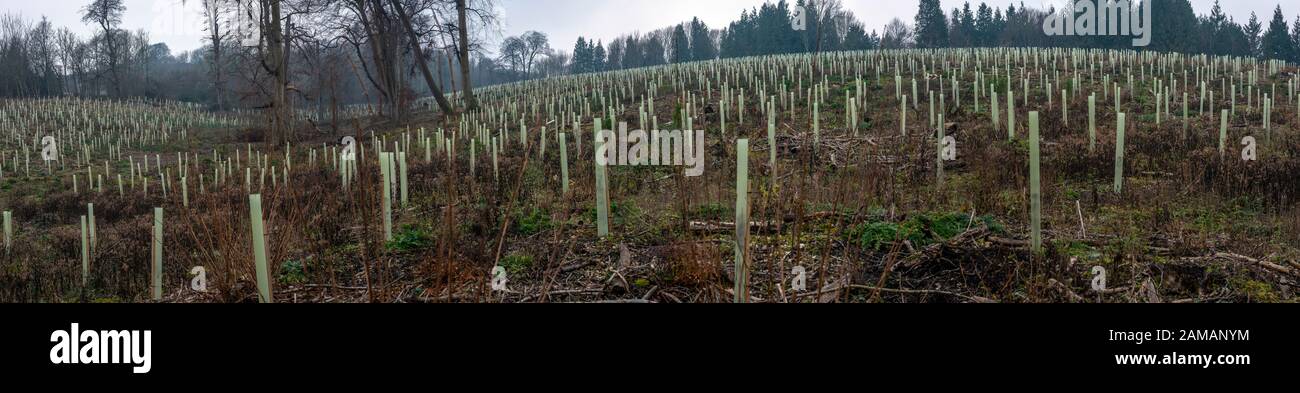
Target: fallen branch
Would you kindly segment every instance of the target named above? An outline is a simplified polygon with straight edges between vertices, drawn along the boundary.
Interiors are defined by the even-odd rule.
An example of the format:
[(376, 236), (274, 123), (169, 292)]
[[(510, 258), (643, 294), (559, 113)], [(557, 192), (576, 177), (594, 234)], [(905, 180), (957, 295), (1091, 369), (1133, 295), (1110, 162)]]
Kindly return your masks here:
[(655, 285), (657, 286), (652, 287), (646, 294), (641, 297), (641, 300), (647, 300), (647, 301), (657, 293), (659, 289), (659, 286)]
[[(697, 221), (693, 221), (689, 223), (689, 230), (700, 232), (725, 232), (734, 231), (736, 226), (735, 222), (731, 221), (711, 222)], [(773, 227), (777, 230), (781, 230), (785, 223), (791, 223), (800, 218), (795, 215), (792, 214), (781, 217), (781, 222), (761, 221), (755, 221), (750, 223), (751, 231), (766, 230)], [(851, 216), (851, 214), (836, 212), (818, 212), (805, 215), (801, 218), (805, 221), (812, 221), (836, 217), (842, 215), (847, 216)]]
[(970, 296), (952, 292), (937, 290), (912, 290), (900, 289), (882, 288), (870, 286), (854, 284), (849, 286), (849, 288), (856, 289), (862, 289), (890, 293), (910, 294), (931, 295), (944, 295), (957, 297), (965, 299), (975, 303), (998, 303), (998, 301), (992, 299), (976, 296)]
[[(736, 227), (736, 222), (699, 222), (693, 221), (689, 223), (689, 228), (691, 231), (702, 232), (725, 232), (734, 231)], [(761, 230), (765, 230), (771, 226), (767, 223), (761, 222), (750, 222), (751, 231), (756, 232)]]
[(968, 230), (946, 241), (928, 246), (919, 253), (914, 249), (909, 241), (904, 241), (904, 245), (909, 251), (909, 255), (902, 263), (903, 267), (910, 269), (916, 267), (924, 261), (942, 256), (942, 253), (945, 248), (954, 249), (962, 248), (961, 245), (986, 236), (990, 233), (987, 228), (982, 225), (980, 227)]
[(584, 304), (650, 304), (654, 302), (643, 299), (624, 299), (622, 300), (611, 300), (591, 302), (587, 302)]
[(1049, 279), (1048, 282), (1049, 286), (1056, 289), (1069, 297), (1072, 301), (1077, 302), (1084, 302), (1087, 300), (1080, 295), (1076, 293), (1066, 285), (1060, 282), (1055, 279)]
[(589, 260), (581, 261), (577, 262), (560, 267), (560, 273), (567, 273), (581, 269), (587, 266), (592, 264), (594, 260), (588, 259)]
[(1296, 275), (1296, 270), (1292, 268), (1238, 254), (1220, 252), (1215, 254), (1211, 257), (1215, 258), (1226, 259), (1254, 264), (1267, 269), (1280, 273), (1288, 275)]
[(1008, 239), (992, 236), (987, 239), (992, 243), (1003, 246), (1013, 248), (1026, 248), (1030, 247), (1030, 241)]
[(827, 288), (820, 291), (808, 292), (792, 296), (796, 299), (803, 297), (815, 295), (821, 292), (836, 292), (846, 289), (860, 289), (888, 293), (920, 295), (943, 295), (956, 297), (968, 300), (975, 303), (999, 303), (998, 301), (984, 297), (967, 295), (951, 292), (939, 290), (915, 290), (886, 288), (856, 284), (844, 285), (831, 288)]
[[(576, 289), (572, 290), (558, 290), (545, 293), (546, 297), (561, 295), (588, 295), (605, 293), (603, 289)], [(520, 300), (520, 303), (526, 303), (541, 297), (541, 295), (530, 295)]]

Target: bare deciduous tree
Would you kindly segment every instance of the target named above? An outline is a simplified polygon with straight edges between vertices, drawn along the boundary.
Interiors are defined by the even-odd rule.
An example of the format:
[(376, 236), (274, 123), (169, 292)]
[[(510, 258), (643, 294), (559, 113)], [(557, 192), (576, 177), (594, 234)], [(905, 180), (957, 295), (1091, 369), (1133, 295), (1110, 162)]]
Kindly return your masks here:
[(223, 70), (225, 66), (223, 59), (224, 50), (229, 32), (223, 28), (224, 24), (222, 18), (227, 12), (228, 5), (226, 0), (202, 0), (203, 10), (203, 15), (205, 19), (205, 24), (204, 28), (207, 33), (204, 39), (208, 41), (211, 58), (209, 59), (210, 69), (210, 77), (213, 83), (215, 99), (215, 107), (219, 110), (225, 109), (225, 83)]
[(911, 27), (899, 18), (894, 18), (884, 27), (884, 33), (881, 40), (881, 49), (900, 49), (910, 47), (912, 44), (913, 36)]
[(403, 26), (409, 37), (409, 45), (416, 56), (415, 62), (422, 73), (433, 96), (441, 109), (444, 113), (449, 114), (454, 111), (441, 89), (434, 80), (433, 76), (428, 67), (428, 60), (421, 47), (420, 40), (404, 7), (398, 0), (390, 0), (393, 7), (400, 17)]
[(102, 38), (99, 43), (104, 51), (106, 65), (110, 74), (115, 95), (121, 96), (121, 82), (119, 70), (120, 58), (120, 42), (118, 38), (119, 34), (117, 27), (121, 22), (122, 15), (126, 10), (123, 0), (93, 0), (93, 2), (82, 9), (82, 22), (96, 24), (101, 30)]
[(546, 34), (535, 31), (530, 31), (523, 34), (521, 38), (525, 45), (525, 67), (524, 69), (525, 75), (531, 75), (533, 70), (534, 65), (538, 56), (546, 54), (552, 51)]

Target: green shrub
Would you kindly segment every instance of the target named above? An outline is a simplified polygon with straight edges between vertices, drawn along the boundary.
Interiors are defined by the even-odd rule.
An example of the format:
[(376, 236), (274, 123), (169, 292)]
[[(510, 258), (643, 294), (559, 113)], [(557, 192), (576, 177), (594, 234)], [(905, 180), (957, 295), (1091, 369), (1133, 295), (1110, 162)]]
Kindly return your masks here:
[(532, 208), (528, 213), (521, 212), (517, 213), (515, 220), (516, 222), (515, 229), (518, 234), (525, 236), (530, 236), (544, 231), (550, 229), (553, 225), (549, 213), (542, 209), (538, 208)]
[(988, 215), (977, 217), (973, 224), (970, 215), (963, 213), (948, 213), (944, 214), (918, 214), (901, 223), (875, 221), (862, 224), (851, 230), (850, 235), (862, 247), (869, 250), (879, 251), (884, 247), (898, 241), (906, 240), (911, 242), (914, 247), (921, 247), (953, 238), (964, 232), (970, 227), (980, 224), (987, 226), (993, 233), (1005, 233), (1005, 227), (992, 216)]
[(500, 265), (506, 270), (509, 275), (514, 275), (522, 273), (528, 270), (532, 266), (533, 260), (531, 256), (519, 254), (511, 254), (502, 259)]
[(934, 240), (944, 240), (952, 238), (966, 231), (972, 220), (970, 214), (956, 213), (951, 213), (938, 216), (924, 217), (925, 219), (932, 220), (931, 225), (933, 232), (940, 238)]
[(900, 228), (898, 224), (887, 222), (873, 222), (861, 225), (853, 231), (855, 237), (863, 248), (870, 250), (880, 250), (885, 246), (891, 244), (899, 238), (898, 235)]
[(282, 284), (290, 285), (293, 284), (300, 284), (306, 282), (306, 278), (303, 264), (300, 261), (292, 260), (283, 263), (280, 270), (278, 280)]
[[(611, 201), (609, 212), (610, 225), (624, 225), (628, 223), (630, 219), (641, 215), (642, 211), (632, 201)], [(586, 215), (591, 222), (595, 222), (597, 218), (597, 212), (594, 205), (588, 208)]]
[(426, 248), (431, 245), (431, 235), (423, 229), (416, 226), (407, 226), (393, 235), (393, 240), (386, 243), (386, 248), (391, 251), (406, 252)]
[(732, 209), (718, 203), (710, 203), (706, 204), (700, 205), (695, 208), (692, 216), (695, 218), (707, 220), (722, 220), (728, 217)]

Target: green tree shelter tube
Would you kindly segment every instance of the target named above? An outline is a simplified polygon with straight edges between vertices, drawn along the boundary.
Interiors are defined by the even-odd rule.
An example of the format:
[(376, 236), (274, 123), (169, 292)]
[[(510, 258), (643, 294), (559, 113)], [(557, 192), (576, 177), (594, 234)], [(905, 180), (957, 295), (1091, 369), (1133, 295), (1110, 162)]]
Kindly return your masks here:
[(1116, 194), (1122, 193), (1124, 177), (1125, 138), (1126, 117), (1126, 113), (1117, 113), (1117, 120), (1116, 144), (1115, 159), (1114, 182), (1113, 188)]
[(259, 292), (259, 302), (264, 303), (273, 303), (270, 286), (264, 225), (261, 194), (252, 194), (249, 198), (251, 230), (255, 263), (257, 285)]
[(734, 303), (748, 303), (747, 285), (748, 283), (747, 256), (749, 225), (748, 196), (748, 177), (749, 139), (737, 139), (737, 146), (736, 209), (736, 229), (734, 297)]
[(154, 212), (152, 246), (152, 272), (151, 277), (152, 299), (156, 301), (161, 300), (162, 294), (163, 271), (162, 267), (163, 235), (163, 217), (164, 211), (162, 207), (155, 207)]
[(1035, 253), (1042, 252), (1042, 238), (1041, 189), (1039, 115), (1037, 111), (1029, 112), (1029, 146), (1030, 184), (1031, 226), (1032, 246)]
[[(595, 167), (594, 171), (596, 188), (596, 203), (598, 236), (603, 238), (609, 235), (608, 219), (608, 194), (606, 172), (606, 167), (601, 163), (599, 158), (593, 160)], [(606, 148), (604, 139), (600, 135), (602, 131), (602, 119), (596, 118), (594, 121), (594, 132), (593, 132), (596, 154), (601, 156)]]

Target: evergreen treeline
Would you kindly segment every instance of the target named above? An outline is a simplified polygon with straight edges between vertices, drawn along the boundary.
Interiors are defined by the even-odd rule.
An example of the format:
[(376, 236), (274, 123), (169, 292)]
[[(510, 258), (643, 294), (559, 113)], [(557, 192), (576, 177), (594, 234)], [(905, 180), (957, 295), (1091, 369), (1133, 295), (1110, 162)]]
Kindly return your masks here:
[(806, 10), (805, 29), (801, 31), (793, 29), (791, 23), (793, 8), (784, 0), (780, 0), (776, 3), (766, 3), (757, 8), (742, 11), (739, 20), (732, 22), (726, 29), (714, 30), (697, 18), (687, 22), (645, 34), (634, 33), (614, 39), (606, 52), (600, 42), (593, 43), (581, 36), (575, 47), (572, 67), (572, 73), (581, 73), (634, 68), (686, 62), (759, 55), (830, 51), (875, 49), (881, 40), (875, 32), (868, 33), (863, 23), (842, 7), (840, 0), (799, 0), (794, 4)]
[(806, 10), (806, 30), (798, 31), (791, 28), (791, 9), (785, 0), (774, 3), (766, 3), (758, 9), (743, 11), (739, 19), (721, 32), (721, 56), (725, 58), (777, 54), (850, 50), (865, 50), (877, 48), (880, 40), (875, 32), (868, 34), (864, 25), (851, 12), (844, 10), (837, 0), (799, 0), (794, 4)]
[[(571, 73), (597, 72), (719, 58), (826, 51), (864, 50), (882, 47), (882, 38), (875, 30), (870, 31), (836, 0), (798, 0), (792, 5), (804, 7), (807, 12), (807, 28), (801, 32), (791, 28), (792, 4), (782, 0), (741, 12), (740, 18), (721, 30), (711, 30), (697, 19), (647, 34), (627, 34), (610, 43), (607, 52), (602, 43), (580, 38), (575, 48)], [(899, 43), (883, 45), (890, 48), (1005, 47), (1046, 47), (1132, 49), (1132, 36), (1046, 36), (1043, 31), (1043, 21), (1058, 11), (1054, 7), (1044, 10), (1027, 6), (1022, 2), (1001, 8), (981, 2), (977, 6), (968, 2), (945, 13), (939, 0), (919, 0), (918, 12), (902, 31), (889, 31)], [(1265, 26), (1254, 13), (1244, 24), (1225, 14), (1218, 0), (1207, 15), (1197, 15), (1187, 0), (1152, 0), (1152, 43), (1141, 50), (1267, 58), (1300, 62), (1300, 15), (1289, 25), (1280, 5), (1274, 8), (1271, 20)], [(1101, 4), (1111, 0), (1096, 0)]]
[[(1281, 6), (1276, 6), (1268, 26), (1263, 26), (1254, 12), (1244, 24), (1225, 14), (1218, 0), (1207, 15), (1196, 15), (1188, 0), (1152, 0), (1152, 42), (1142, 50), (1268, 58), (1300, 63), (1300, 15), (1289, 28)], [(938, 0), (921, 0), (913, 27), (914, 46), (919, 48), (1000, 46), (1007, 47), (1059, 47), (1133, 49), (1131, 36), (1048, 36), (1043, 33), (1043, 20), (1059, 10), (1052, 8), (1045, 10), (1029, 8), (1022, 3), (1008, 6), (1005, 11), (982, 3), (973, 11), (969, 2), (945, 15)]]

